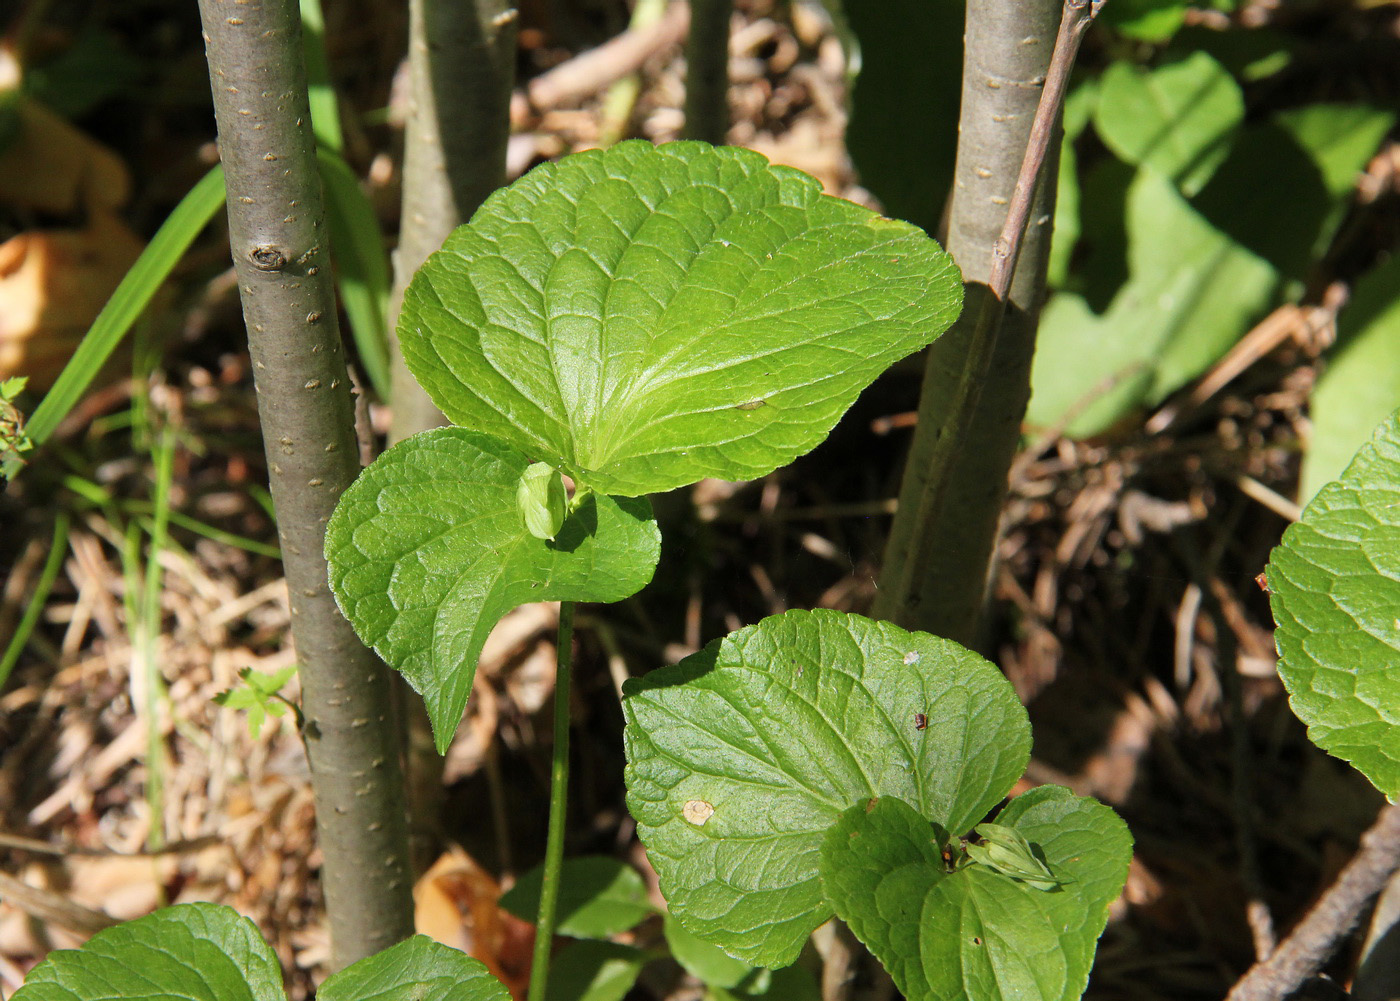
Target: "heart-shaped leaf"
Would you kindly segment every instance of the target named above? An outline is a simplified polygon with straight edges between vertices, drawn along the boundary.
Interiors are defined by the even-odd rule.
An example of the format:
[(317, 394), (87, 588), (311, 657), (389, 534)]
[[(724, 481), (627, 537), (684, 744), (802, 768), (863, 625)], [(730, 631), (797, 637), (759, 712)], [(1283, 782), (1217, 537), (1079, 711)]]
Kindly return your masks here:
[(709, 476), (748, 480), (783, 465), (821, 441), (863, 388), (890, 364), (930, 343), (959, 313), (962, 283), (950, 257), (919, 229), (823, 194), (819, 181), (749, 151), (684, 142), (655, 147), (638, 140), (544, 164), (494, 195), (419, 271), (406, 291), (398, 335), (409, 368), (452, 422), (499, 436), (534, 458), (552, 462), (597, 490), (626, 496), (661, 491)]
[(360, 635), (424, 697), (439, 752), (445, 752), (466, 706), (481, 648), (492, 625), (510, 609), (531, 601), (558, 600), (612, 602), (628, 597), (649, 582), (659, 555), (659, 533), (646, 500), (589, 495), (568, 517), (552, 542), (531, 535), (516, 504), (516, 491), (529, 460), (498, 439), (457, 428), (438, 428), (407, 439), (382, 454), (343, 495), (327, 529), (326, 544), (331, 586), (344, 613)]
[(1132, 841), (1125, 824), (1111, 809), (1059, 787), (1041, 787), (1014, 799), (997, 817), (997, 824), (1012, 830), (1029, 842), (1061, 885), (1052, 890), (975, 863), (949, 873), (941, 853), (945, 836), (909, 805), (890, 796), (850, 808), (830, 831), (822, 848), (822, 883), (838, 914), (884, 964), (907, 999), (914, 1001), (1074, 1001), (1083, 993), (1109, 906), (1125, 882)]
[(1395, 412), (1377, 428), (1370, 442), (1361, 448), (1340, 479), (1326, 484), (1273, 551), (1267, 572), (1279, 659), (1278, 669), (1295, 713), (1307, 724), (1309, 738), (1324, 750), (1353, 764), (1389, 798), (1400, 796), (1400, 723), (1395, 712), (1400, 703), (1400, 513), (1400, 412)]
[(1125, 162), (1149, 166), (1176, 182), (1188, 197), (1200, 189), (1227, 154), (1229, 139), (1245, 117), (1243, 93), (1228, 71), (1206, 52), (1197, 51), (1179, 61), (1149, 71), (1124, 60), (1112, 63), (1104, 73), (1094, 116), (1095, 126), (1105, 143)]
[[(620, 860), (604, 856), (583, 856), (564, 860), (559, 879), (559, 890), (556, 908), (556, 933), (569, 936), (602, 939), (633, 928), (656, 911), (649, 901), (644, 881), (638, 871)], [(537, 920), (543, 877), (543, 864), (530, 870), (499, 900), (500, 906), (521, 919), (533, 923)]]
[(327, 979), (316, 995), (319, 1001), (510, 1001), (510, 992), (481, 962), (425, 936), (418, 935), (355, 963)]
[(278, 958), (251, 921), (226, 906), (198, 903), (170, 907), (97, 933), (79, 949), (55, 951), (29, 973), (25, 983), (13, 996), (12, 1001), (165, 1001), (171, 997), (191, 1001), (286, 1001)]
[(916, 805), (920, 813), (952, 830), (965, 831), (984, 816), (1021, 774), (1030, 754), (1027, 716), (1006, 678), (985, 660), (951, 642), (849, 614), (819, 610), (786, 612), (717, 641), (690, 658), (628, 683), (625, 697), (628, 804), (671, 909), (688, 929), (754, 966), (780, 967), (793, 962), (810, 932), (832, 915), (818, 879), (818, 858), (824, 835), (846, 809), (876, 796), (894, 796)]

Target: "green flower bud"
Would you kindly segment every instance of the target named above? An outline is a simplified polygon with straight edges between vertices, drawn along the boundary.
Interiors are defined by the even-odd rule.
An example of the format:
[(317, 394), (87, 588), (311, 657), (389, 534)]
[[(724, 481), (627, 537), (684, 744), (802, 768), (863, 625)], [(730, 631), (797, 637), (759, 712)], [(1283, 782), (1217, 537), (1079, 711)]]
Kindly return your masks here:
[(1037, 889), (1048, 891), (1058, 888), (1064, 881), (1056, 877), (1045, 863), (1034, 853), (1030, 844), (1021, 834), (1012, 828), (991, 823), (983, 823), (974, 830), (983, 839), (981, 844), (967, 844), (965, 849), (969, 858), (1004, 875), (1021, 881)]
[(567, 511), (567, 497), (562, 477), (559, 471), (545, 462), (530, 464), (521, 477), (517, 487), (517, 505), (529, 533), (537, 539), (553, 541), (565, 519)]

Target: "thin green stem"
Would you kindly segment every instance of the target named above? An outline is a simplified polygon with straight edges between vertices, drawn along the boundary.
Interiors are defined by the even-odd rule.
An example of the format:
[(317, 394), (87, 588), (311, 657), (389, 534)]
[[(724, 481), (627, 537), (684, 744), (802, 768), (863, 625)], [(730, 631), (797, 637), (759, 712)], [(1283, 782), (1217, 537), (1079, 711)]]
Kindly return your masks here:
[(527, 1001), (543, 1001), (546, 995), (551, 947), (554, 930), (565, 835), (569, 762), (571, 663), (574, 603), (566, 601), (560, 604), (557, 652), (557, 674), (554, 698), (554, 724), (550, 808), (545, 859), (532, 968)]
[(60, 510), (55, 522), (51, 544), (45, 564), (20, 621), (0, 658), (0, 691), (4, 687), (14, 666), (28, 641), (43, 611), (44, 605), (58, 575), (68, 551), (69, 516)]

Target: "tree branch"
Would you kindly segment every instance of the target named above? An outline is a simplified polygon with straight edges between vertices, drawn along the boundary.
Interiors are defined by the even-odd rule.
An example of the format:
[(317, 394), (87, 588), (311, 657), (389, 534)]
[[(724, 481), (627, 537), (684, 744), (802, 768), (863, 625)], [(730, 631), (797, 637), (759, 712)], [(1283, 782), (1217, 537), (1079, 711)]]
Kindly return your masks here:
[(1229, 993), (1227, 1001), (1280, 1001), (1290, 995), (1308, 978), (1315, 974), (1359, 921), (1362, 912), (1381, 891), (1393, 873), (1400, 869), (1400, 806), (1390, 805), (1383, 808), (1376, 822), (1362, 837), (1358, 853), (1293, 931), (1268, 958), (1255, 964)]
[(518, 15), (510, 0), (409, 0), (409, 55), (410, 94), (405, 137), (401, 226), (388, 324), (396, 347), (391, 354), (393, 419), (390, 444), (445, 421), (413, 378), (397, 349), (396, 326), (405, 288), (416, 271), (504, 180)]
[(1047, 43), (1055, 24), (1055, 0), (969, 0), (959, 147), (948, 246), (967, 282), (965, 308), (958, 322), (929, 349), (918, 422), (886, 551), (875, 615), (970, 644), (976, 639), (999, 515), (1029, 393), (1029, 375), (1051, 233), (1055, 185), (1042, 182), (1057, 159), (1058, 121), (1070, 72), (1083, 34), (1104, 0), (1065, 0), (1053, 49)]
[(403, 789), (389, 703), (387, 671), (359, 641), (339, 611), (328, 588), (323, 548), (324, 528), (341, 493), (359, 472), (349, 384), (338, 328), (306, 85), (297, 0), (199, 0), (226, 180), (230, 239), (248, 333), (270, 479), (291, 603), (292, 629), (300, 666), (307, 746), (332, 939), (332, 966), (337, 969), (413, 934)]

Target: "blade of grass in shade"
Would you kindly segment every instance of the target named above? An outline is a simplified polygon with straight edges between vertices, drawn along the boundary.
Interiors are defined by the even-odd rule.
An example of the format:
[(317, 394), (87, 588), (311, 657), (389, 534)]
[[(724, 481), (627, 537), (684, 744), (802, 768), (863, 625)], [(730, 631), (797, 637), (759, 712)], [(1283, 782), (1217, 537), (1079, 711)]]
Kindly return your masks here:
[(343, 134), (340, 126), (338, 101), (330, 78), (328, 57), (325, 44), (325, 24), (320, 0), (300, 0), (300, 6), (309, 100), (313, 129), (318, 147), (340, 153), (343, 149)]
[(390, 283), (389, 263), (373, 208), (348, 164), (336, 153), (321, 147), (318, 154), (337, 281), (341, 299), (366, 375), (381, 400), (389, 400), (389, 384), (387, 315)]
[(69, 519), (66, 513), (60, 512), (55, 522), (52, 541), (45, 564), (25, 610), (15, 631), (0, 658), (0, 691), (4, 688), (10, 674), (37, 623), (68, 550)]
[(162, 555), (168, 544), (168, 531), (176, 438), (172, 429), (166, 425), (152, 451), (155, 463), (154, 508), (144, 569), (142, 607), (136, 626), (139, 638), (137, 647), (144, 676), (146, 744), (146, 800), (151, 821), (147, 839), (147, 848), (155, 852), (164, 846), (163, 816), (164, 794), (164, 738), (160, 724), (160, 705), (165, 695), (158, 655), (158, 643), (161, 632)]
[[(225, 202), (223, 168), (215, 167), (199, 181), (172, 211), (135, 262), (95, 320), (56, 382), (27, 421), (26, 429), (36, 448), (44, 442), (73, 408), (197, 235)], [(6, 463), (2, 474), (11, 478), (21, 465), (16, 462)]]

